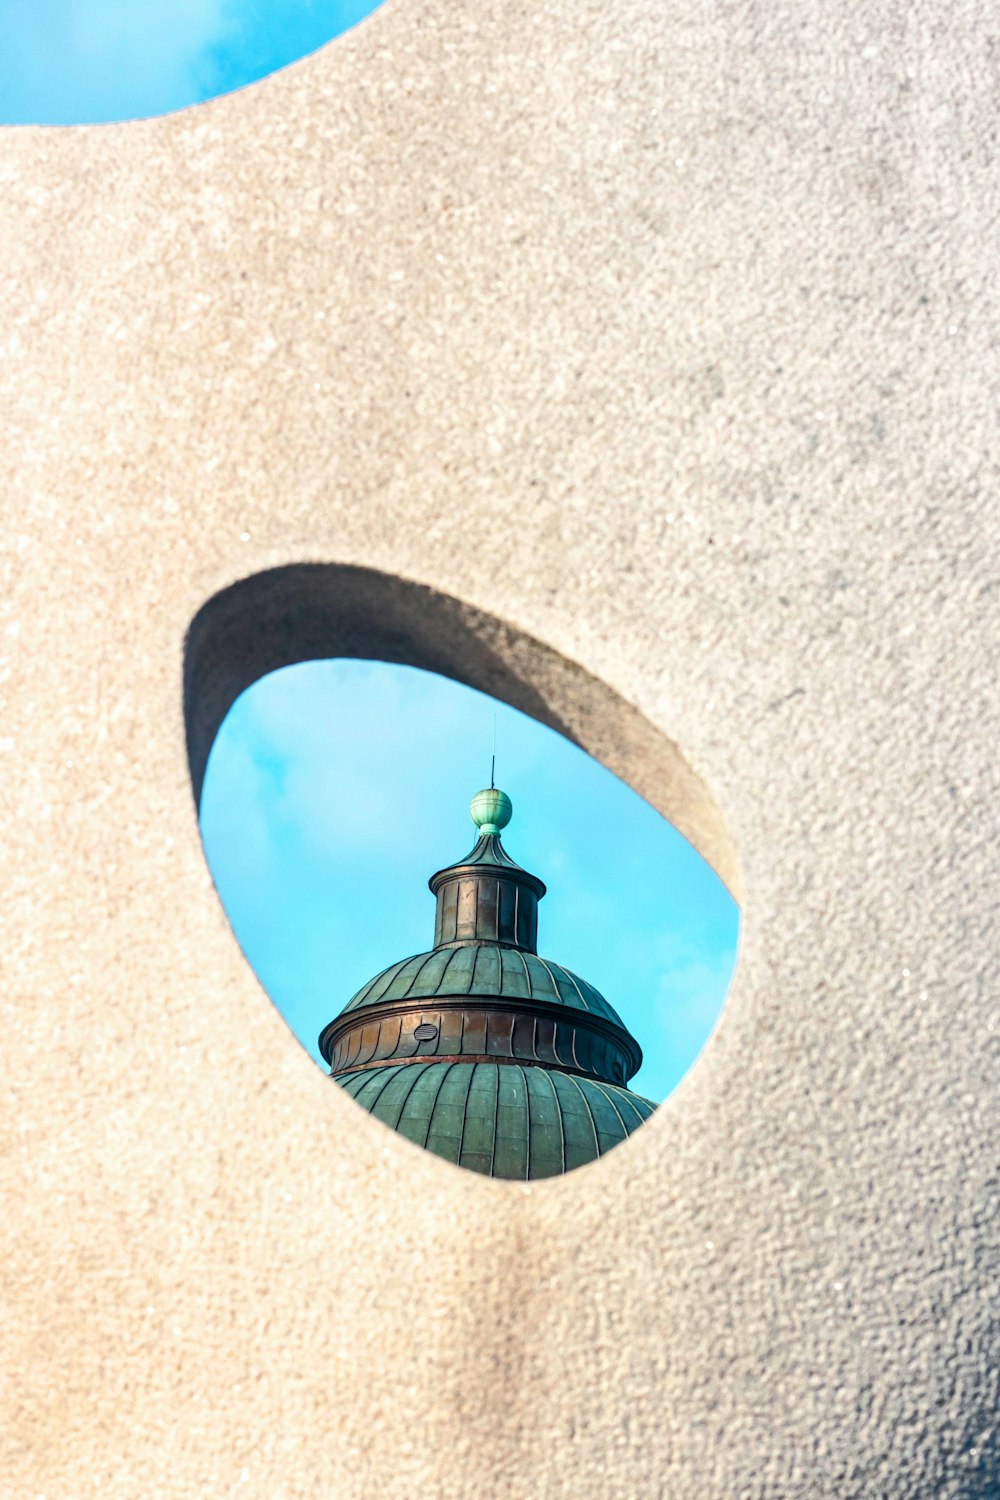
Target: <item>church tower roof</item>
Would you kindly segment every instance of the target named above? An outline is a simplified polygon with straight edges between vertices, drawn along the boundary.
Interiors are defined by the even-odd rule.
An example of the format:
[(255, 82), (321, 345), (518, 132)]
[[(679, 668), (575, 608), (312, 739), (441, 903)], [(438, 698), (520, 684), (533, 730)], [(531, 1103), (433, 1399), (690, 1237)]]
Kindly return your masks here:
[(504, 792), (492, 787), (476, 793), (469, 809), (479, 837), (467, 856), (434, 874), (428, 883), (437, 900), (434, 948), (391, 965), (362, 988), (322, 1031), (318, 1044), (336, 1082), (381, 1121), (448, 1160), (492, 1176), (524, 1179), (556, 1175), (598, 1157), (628, 1136), (656, 1107), (625, 1087), (641, 1063), (641, 1049), (611, 1005), (591, 984), (537, 953), (538, 903), (547, 890), (540, 878), (521, 868), (502, 847), (501, 833), (512, 817), (512, 804)]

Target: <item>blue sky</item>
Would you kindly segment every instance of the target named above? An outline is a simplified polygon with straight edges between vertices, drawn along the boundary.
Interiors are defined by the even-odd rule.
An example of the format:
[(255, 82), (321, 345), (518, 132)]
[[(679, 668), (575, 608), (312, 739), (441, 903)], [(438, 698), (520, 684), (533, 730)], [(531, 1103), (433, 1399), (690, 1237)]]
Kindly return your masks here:
[(426, 883), (433, 871), (460, 858), (475, 842), (468, 801), (488, 781), (494, 712), (497, 717), (497, 781), (512, 797), (515, 815), (503, 838), (509, 853), (550, 887), (539, 911), (539, 950), (598, 985), (639, 1039), (646, 1059), (632, 1086), (658, 1100), (674, 1087), (697, 1055), (718, 1017), (735, 961), (738, 913), (723, 885), (679, 834), (631, 790), (564, 738), (519, 713), (446, 678), (378, 662), (310, 662), (264, 677), (235, 703), (212, 749), (202, 801), (202, 829), (209, 865), (241, 947), (292, 1029), (317, 1060), (316, 1035), (361, 985), (389, 964), (433, 945), (434, 902)]
[(72, 124), (127, 119), (173, 111), (244, 85), (320, 47), (376, 8), (372, 0), (0, 0), (0, 123)]

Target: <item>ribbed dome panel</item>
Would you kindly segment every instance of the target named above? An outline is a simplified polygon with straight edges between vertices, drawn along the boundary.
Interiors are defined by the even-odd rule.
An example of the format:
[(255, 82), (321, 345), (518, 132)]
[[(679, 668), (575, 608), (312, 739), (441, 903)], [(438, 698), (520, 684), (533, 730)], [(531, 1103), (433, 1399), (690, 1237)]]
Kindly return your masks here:
[(499, 1179), (530, 1180), (558, 1175), (593, 1160), (620, 1144), (654, 1112), (655, 1104), (625, 1089), (596, 1079), (578, 1077), (544, 1067), (443, 1061), (389, 1066), (335, 1077), (335, 1081), (375, 1117), (413, 1142), (456, 1164)]

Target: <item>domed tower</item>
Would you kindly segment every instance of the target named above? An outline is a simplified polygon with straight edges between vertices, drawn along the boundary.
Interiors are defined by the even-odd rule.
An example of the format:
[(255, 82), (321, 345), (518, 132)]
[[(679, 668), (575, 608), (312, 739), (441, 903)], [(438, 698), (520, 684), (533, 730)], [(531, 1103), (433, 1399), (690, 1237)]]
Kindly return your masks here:
[(500, 834), (512, 816), (512, 804), (504, 792), (490, 787), (474, 796), (470, 810), (479, 838), (466, 858), (433, 874), (429, 883), (437, 902), (434, 948), (388, 967), (359, 991), (320, 1034), (319, 1045), (334, 1080), (373, 1116), (444, 1159), (489, 1176), (524, 1180), (558, 1175), (589, 1162), (620, 1143), (648, 1118), (656, 1106), (625, 1086), (641, 1064), (641, 1050), (611, 1005), (594, 987), (561, 966), (537, 955), (537, 907), (546, 889), (541, 879), (518, 866), (503, 849)]

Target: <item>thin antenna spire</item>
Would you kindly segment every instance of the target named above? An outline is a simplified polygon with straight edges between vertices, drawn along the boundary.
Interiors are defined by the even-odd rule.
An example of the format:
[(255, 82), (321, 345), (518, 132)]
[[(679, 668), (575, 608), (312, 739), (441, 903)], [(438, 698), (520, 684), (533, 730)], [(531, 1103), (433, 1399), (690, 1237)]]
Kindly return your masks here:
[(490, 786), (491, 790), (495, 788), (495, 771), (496, 749), (496, 738), (497, 716), (494, 712), (493, 721), (493, 742), (491, 762), (491, 777)]

